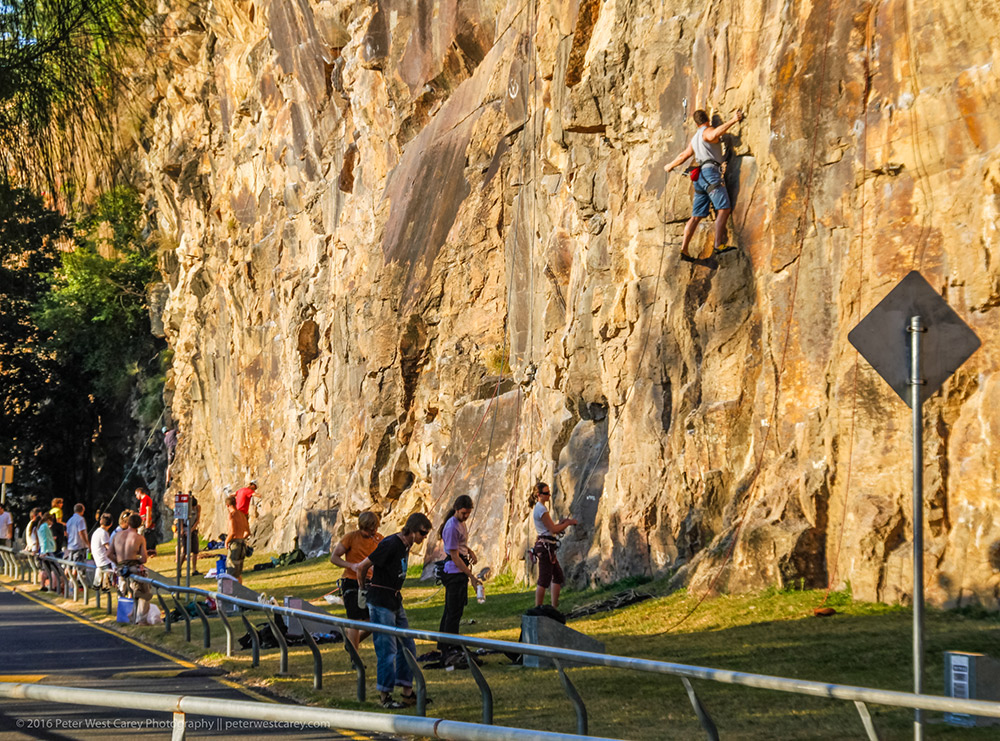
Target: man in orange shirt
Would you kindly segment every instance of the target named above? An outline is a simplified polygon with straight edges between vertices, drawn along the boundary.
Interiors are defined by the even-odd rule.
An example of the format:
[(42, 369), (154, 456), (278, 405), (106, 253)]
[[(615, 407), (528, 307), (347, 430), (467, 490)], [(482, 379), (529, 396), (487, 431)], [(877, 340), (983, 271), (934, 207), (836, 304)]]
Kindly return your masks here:
[[(375, 513), (367, 511), (359, 515), (358, 523), (359, 529), (348, 533), (332, 551), (330, 560), (333, 564), (344, 568), (340, 586), (347, 617), (353, 620), (368, 621), (369, 617), (368, 611), (359, 607), (357, 601), (359, 591), (358, 576), (354, 567), (370, 555), (383, 537), (378, 533), (379, 519)], [(348, 638), (356, 648), (363, 639), (370, 635), (370, 632), (349, 628), (345, 630)]]
[(246, 514), (237, 508), (235, 496), (229, 495), (225, 501), (229, 515), (229, 524), (227, 537), (225, 543), (229, 554), (227, 568), (227, 572), (241, 583), (244, 558), (246, 553), (246, 541), (250, 534), (248, 522)]

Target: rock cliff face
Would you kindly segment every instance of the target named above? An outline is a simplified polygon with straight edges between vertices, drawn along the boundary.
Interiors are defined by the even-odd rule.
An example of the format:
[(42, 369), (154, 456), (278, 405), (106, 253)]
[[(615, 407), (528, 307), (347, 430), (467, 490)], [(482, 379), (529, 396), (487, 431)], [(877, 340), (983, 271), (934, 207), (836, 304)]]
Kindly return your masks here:
[[(555, 516), (575, 516), (560, 557), (577, 583), (672, 572), (698, 590), (851, 583), (858, 598), (904, 600), (910, 591), (909, 411), (847, 342), (847, 333), (907, 272), (918, 269), (978, 333), (984, 345), (926, 405), (927, 596), (941, 604), (1000, 595), (1000, 329), (1000, 251), (995, 240), (1000, 202), (1000, 41), (982, 30), (1000, 23), (993, 0), (969, 0), (960, 6), (842, 0), (825, 3), (623, 0), (219, 0), (209, 5), (167, 6), (149, 23), (158, 72), (141, 144), (147, 194), (166, 240), (164, 330), (175, 353), (169, 393), (182, 436), (172, 482), (199, 495), (217, 529), (223, 525), (222, 487), (259, 481), (258, 537), (275, 547), (326, 545), (368, 507), (384, 513), (386, 533), (417, 509), (439, 519), (455, 495), (469, 492), (477, 502), (470, 537), (487, 564), (521, 570), (531, 527), (526, 493), (537, 478), (553, 482)], [(728, 135), (727, 182), (735, 203), (729, 234), (739, 250), (721, 257), (718, 270), (679, 262), (678, 245), (691, 205), (690, 181), (662, 169), (687, 144), (696, 107), (727, 118), (739, 107), (748, 117)], [(696, 233), (696, 249), (711, 250), (711, 224)]]

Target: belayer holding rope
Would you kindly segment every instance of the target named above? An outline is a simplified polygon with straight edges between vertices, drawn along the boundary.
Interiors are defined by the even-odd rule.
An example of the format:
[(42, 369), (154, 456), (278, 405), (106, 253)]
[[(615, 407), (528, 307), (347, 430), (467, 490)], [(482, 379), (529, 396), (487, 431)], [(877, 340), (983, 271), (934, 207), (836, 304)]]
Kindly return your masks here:
[(547, 509), (552, 496), (549, 486), (543, 482), (539, 482), (534, 485), (528, 502), (533, 506), (532, 515), (537, 537), (534, 547), (531, 552), (538, 565), (538, 572), (536, 594), (536, 607), (543, 605), (546, 590), (551, 586), (551, 603), (553, 608), (558, 609), (559, 596), (561, 587), (565, 580), (556, 552), (560, 544), (557, 536), (570, 526), (578, 524), (575, 518), (563, 518), (557, 523), (553, 521)]
[[(443, 568), (442, 583), (445, 589), (445, 604), (438, 632), (458, 634), (462, 616), (468, 600), (468, 589), (470, 584), (474, 587), (479, 587), (481, 583), (471, 570), (471, 565), (477, 562), (477, 556), (468, 545), (468, 534), (466, 524), (473, 510), (473, 500), (467, 495), (459, 495), (445, 517), (445, 521), (439, 531), (446, 554), (446, 562)], [(439, 642), (437, 647), (443, 657), (451, 652), (461, 653), (461, 646)]]
[(718, 126), (709, 126), (709, 115), (700, 108), (693, 113), (693, 119), (698, 128), (685, 150), (663, 169), (669, 172), (693, 156), (696, 162), (687, 171), (694, 184), (694, 195), (692, 215), (686, 224), (681, 249), (681, 259), (691, 263), (697, 260), (686, 252), (700, 220), (710, 215), (710, 204), (715, 207), (717, 214), (715, 223), (714, 256), (734, 250), (735, 246), (726, 244), (726, 225), (732, 209), (731, 202), (723, 180), (722, 165), (724, 161), (721, 138), (729, 129), (744, 118), (743, 112), (738, 109), (732, 119)]

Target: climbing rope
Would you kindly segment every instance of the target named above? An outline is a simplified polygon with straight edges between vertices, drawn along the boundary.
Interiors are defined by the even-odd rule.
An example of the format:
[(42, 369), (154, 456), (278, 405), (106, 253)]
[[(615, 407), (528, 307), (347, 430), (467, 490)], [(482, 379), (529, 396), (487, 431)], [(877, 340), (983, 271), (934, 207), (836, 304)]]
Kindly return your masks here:
[[(865, 186), (867, 175), (868, 135), (868, 100), (872, 88), (871, 53), (872, 40), (874, 32), (875, 4), (871, 3), (869, 7), (868, 31), (866, 38), (864, 67), (865, 83), (863, 87), (862, 114), (863, 125), (861, 158), (862, 162), (861, 188), (859, 208), (859, 218), (860, 222), (858, 284), (854, 302), (860, 319), (862, 290), (865, 282), (864, 262), (865, 258)], [(858, 380), (860, 355), (855, 349), (852, 382), (852, 402), (851, 407), (844, 495), (837, 546), (832, 563), (832, 568), (821, 605), (826, 605), (838, 574), (840, 557), (845, 533), (853, 465)]]
[(151, 441), (166, 411), (165, 406), (156, 421), (152, 427), (148, 436), (143, 446), (133, 461), (123, 480), (107, 504), (102, 504), (98, 511), (102, 513), (106, 512), (108, 507), (112, 504), (118, 495), (129, 480), (137, 465), (139, 460)]
[[(452, 472), (441, 492), (434, 500), (430, 509), (434, 510), (450, 488), (476, 440), (491, 409), (494, 411), (487, 451), (484, 461), (480, 487), (480, 496), (484, 490), (486, 477), (492, 454), (499, 407), (497, 401), (502, 381), (509, 366), (510, 348), (509, 335), (511, 331), (509, 321), (509, 309), (513, 301), (513, 287), (517, 253), (516, 245), (511, 251), (511, 256), (507, 279), (507, 298), (508, 315), (505, 321), (503, 345), (497, 381), (491, 398), (464, 453)], [(522, 156), (520, 163), (520, 187), (525, 188), (525, 160), (527, 156), (527, 136), (522, 136), (521, 141)], [(520, 208), (517, 208), (512, 219), (512, 232), (516, 241), (518, 227), (521, 223)], [(523, 130), (527, 132), (527, 123), (532, 121), (532, 134), (534, 129), (531, 107), (526, 106), (526, 120)], [(532, 333), (530, 329), (532, 325), (531, 304), (529, 304), (529, 338)], [(520, 395), (518, 405), (518, 428), (520, 424)], [(525, 65), (525, 73), (530, 79), (530, 67)], [(529, 249), (529, 263), (533, 254), (533, 249)], [(531, 28), (530, 22), (526, 20), (526, 27)], [(533, 269), (529, 271), (533, 281)], [(527, 89), (528, 85), (523, 85), (522, 89)], [(472, 518), (476, 517), (474, 508)], [(471, 528), (472, 522), (467, 525)]]
[(759, 490), (757, 486), (760, 476), (763, 460), (776, 420), (782, 380), (784, 374), (798, 289), (801, 257), (804, 246), (807, 219), (810, 210), (819, 134), (819, 115), (823, 108), (825, 89), (827, 81), (827, 65), (830, 43), (830, 32), (831, 4), (827, 3), (825, 22), (827, 32), (823, 37), (826, 41), (822, 58), (818, 98), (816, 103), (809, 163), (806, 180), (806, 188), (803, 208), (798, 227), (799, 236), (795, 264), (795, 272), (790, 293), (789, 310), (775, 382), (774, 398), (763, 441), (755, 461), (754, 471), (750, 481), (746, 486), (747, 502), (743, 515), (737, 520), (722, 562), (705, 591), (690, 610), (660, 634), (674, 631), (695, 613), (713, 591), (732, 558), (745, 522), (755, 505)]

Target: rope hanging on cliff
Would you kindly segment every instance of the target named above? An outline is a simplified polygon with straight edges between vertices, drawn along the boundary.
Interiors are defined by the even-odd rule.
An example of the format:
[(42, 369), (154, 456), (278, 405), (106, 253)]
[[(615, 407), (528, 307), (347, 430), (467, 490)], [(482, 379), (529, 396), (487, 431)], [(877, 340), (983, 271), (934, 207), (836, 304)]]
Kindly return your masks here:
[[(452, 472), (441, 492), (434, 500), (430, 509), (434, 510), (450, 488), (471, 450), (491, 409), (494, 411), (488, 447), (483, 466), (483, 471), (480, 486), (480, 497), (484, 489), (486, 477), (492, 452), (499, 407), (497, 401), (501, 384), (509, 365), (510, 349), (509, 334), (510, 330), (509, 323), (505, 321), (503, 345), (497, 381), (491, 398), (464, 453)], [(507, 297), (508, 317), (513, 295), (513, 277), (515, 272), (517, 252), (516, 248), (511, 250), (511, 258), (507, 281)], [(522, 149), (520, 185), (524, 188), (524, 161), (526, 157), (526, 137), (522, 137)], [(512, 232), (516, 238), (520, 217), (520, 209), (517, 209), (512, 220)], [(519, 388), (517, 412), (518, 426), (519, 431), (521, 409)], [(532, 334), (532, 316), (529, 312), (529, 339)], [(529, 263), (533, 254), (533, 246), (529, 241)], [(517, 451), (515, 451), (515, 481), (516, 479), (516, 459)], [(530, 107), (526, 112), (526, 116), (530, 116)], [(533, 270), (529, 271), (533, 281)], [(476, 516), (474, 508), (472, 517)], [(530, 74), (526, 66), (526, 74)], [(468, 526), (471, 530), (471, 521)]]
[[(860, 320), (862, 291), (865, 281), (864, 261), (865, 255), (865, 186), (867, 171), (868, 137), (868, 108), (867, 103), (871, 90), (871, 49), (874, 30), (874, 13), (876, 5), (872, 2), (869, 6), (868, 28), (866, 35), (864, 69), (865, 80), (863, 88), (862, 109), (863, 132), (862, 137), (862, 172), (859, 214), (860, 219), (858, 286), (854, 301)], [(820, 609), (827, 603), (839, 570), (839, 561), (845, 533), (853, 465), (853, 456), (857, 402), (858, 376), (860, 368), (860, 354), (855, 350), (852, 384), (852, 399), (843, 505), (837, 546)]]
[(106, 512), (108, 507), (112, 504), (130, 478), (137, 465), (139, 460), (151, 441), (159, 426), (167, 408), (164, 407), (156, 421), (152, 426), (149, 434), (143, 446), (133, 461), (123, 480), (107, 504), (102, 504), (97, 511), (101, 513)]
[(806, 178), (806, 188), (803, 209), (799, 222), (799, 235), (795, 265), (795, 273), (790, 293), (789, 310), (775, 382), (774, 399), (763, 442), (756, 457), (753, 475), (746, 488), (748, 495), (744, 512), (735, 525), (722, 563), (718, 568), (708, 587), (692, 608), (674, 624), (659, 633), (661, 634), (674, 631), (695, 613), (713, 591), (732, 558), (744, 524), (756, 503), (756, 498), (759, 492), (758, 486), (763, 460), (776, 419), (794, 314), (799, 280), (801, 257), (804, 246), (806, 224), (811, 206), (812, 191), (815, 172), (817, 143), (819, 136), (819, 117), (824, 104), (824, 96), (827, 80), (827, 65), (830, 43), (830, 33), (831, 3), (827, 3), (825, 23), (827, 31), (823, 37), (825, 41), (822, 59), (818, 97), (816, 102), (809, 165)]

